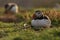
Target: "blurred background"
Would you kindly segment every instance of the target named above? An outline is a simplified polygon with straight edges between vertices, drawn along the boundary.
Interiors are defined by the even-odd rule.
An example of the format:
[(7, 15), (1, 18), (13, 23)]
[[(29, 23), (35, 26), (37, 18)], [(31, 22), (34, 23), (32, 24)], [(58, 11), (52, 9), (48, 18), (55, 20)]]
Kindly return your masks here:
[(2, 7), (7, 3), (12, 3), (10, 2), (17, 3), (20, 7), (27, 8), (34, 8), (45, 7), (45, 8), (50, 7), (51, 8), (57, 6), (60, 6), (59, 4), (60, 2), (60, 0), (0, 0), (0, 7)]

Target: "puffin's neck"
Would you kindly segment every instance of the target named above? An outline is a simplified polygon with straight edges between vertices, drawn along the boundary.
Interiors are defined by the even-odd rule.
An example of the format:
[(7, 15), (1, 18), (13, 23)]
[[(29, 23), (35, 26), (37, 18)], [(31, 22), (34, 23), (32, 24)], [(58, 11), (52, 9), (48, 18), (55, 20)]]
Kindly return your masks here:
[(43, 14), (41, 17), (37, 17), (33, 18), (37, 20), (38, 18), (39, 20), (44, 18)]

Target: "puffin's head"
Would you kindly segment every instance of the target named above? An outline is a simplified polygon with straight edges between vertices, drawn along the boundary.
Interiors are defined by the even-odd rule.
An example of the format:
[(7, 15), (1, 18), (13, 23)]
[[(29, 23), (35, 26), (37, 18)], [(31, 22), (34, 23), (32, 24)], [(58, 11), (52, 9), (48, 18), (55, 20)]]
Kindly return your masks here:
[(34, 12), (36, 13), (32, 15), (34, 16), (32, 17), (42, 17), (43, 15), (43, 13), (39, 10), (38, 10)]
[(6, 6), (4, 7), (6, 12), (10, 11), (9, 12), (17, 13), (18, 12), (18, 8), (17, 4), (13, 3), (9, 3), (4, 5)]

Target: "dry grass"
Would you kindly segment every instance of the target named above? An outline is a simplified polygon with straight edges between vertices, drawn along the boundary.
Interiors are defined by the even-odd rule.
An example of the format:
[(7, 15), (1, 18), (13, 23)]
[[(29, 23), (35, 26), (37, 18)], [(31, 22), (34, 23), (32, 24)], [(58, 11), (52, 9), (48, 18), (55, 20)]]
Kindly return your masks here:
[[(48, 15), (52, 21), (52, 25), (54, 25), (53, 28), (50, 28), (42, 31), (39, 31), (37, 32), (30, 28), (27, 28), (27, 29), (22, 29), (23, 25), (24, 25), (24, 23), (29, 23), (31, 21), (32, 16), (34, 12), (34, 10), (31, 11), (26, 11), (26, 12), (25, 11), (20, 11), (20, 13), (15, 15), (19, 20), (21, 20), (21, 22), (17, 23), (16, 25), (15, 23), (4, 23), (4, 22), (0, 22), (0, 40), (60, 40), (60, 31), (59, 30), (60, 30), (60, 25), (59, 24), (60, 24), (60, 12), (57, 11), (57, 10), (53, 10), (52, 8), (51, 10), (43, 10), (42, 12), (44, 13), (44, 15)], [(5, 15), (6, 17), (5, 18), (9, 18), (10, 17), (10, 18), (14, 19), (15, 17), (12, 16), (10, 15), (10, 16), (9, 15)], [(1, 16), (2, 16), (2, 18), (4, 18), (4, 16), (2, 16), (3, 14), (0, 16), (1, 19)], [(2, 12), (1, 13), (2, 13)], [(9, 16), (9, 17), (8, 17)], [(59, 26), (58, 26), (59, 25)], [(30, 27), (30, 26), (29, 27)]]

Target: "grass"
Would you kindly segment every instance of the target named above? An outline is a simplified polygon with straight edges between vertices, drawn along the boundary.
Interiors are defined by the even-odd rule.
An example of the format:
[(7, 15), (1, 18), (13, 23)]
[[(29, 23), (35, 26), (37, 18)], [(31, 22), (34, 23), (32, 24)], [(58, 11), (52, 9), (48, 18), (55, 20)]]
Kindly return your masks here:
[[(30, 10), (29, 10), (23, 14), (22, 13), (21, 11), (20, 14), (16, 14), (16, 15), (21, 21), (18, 23), (8, 23), (0, 22), (0, 40), (60, 40), (60, 15), (59, 11), (52, 9), (41, 9), (43, 8), (39, 9), (40, 10), (43, 12), (44, 12), (44, 14), (49, 16), (52, 22), (52, 28), (41, 30), (43, 31), (34, 31), (32, 28), (31, 29), (29, 25), (29, 28), (25, 29), (23, 25), (25, 24), (23, 23), (26, 23), (30, 25), (30, 23), (32, 16), (35, 10), (36, 10), (38, 9)], [(0, 12), (3, 13), (3, 11)]]

